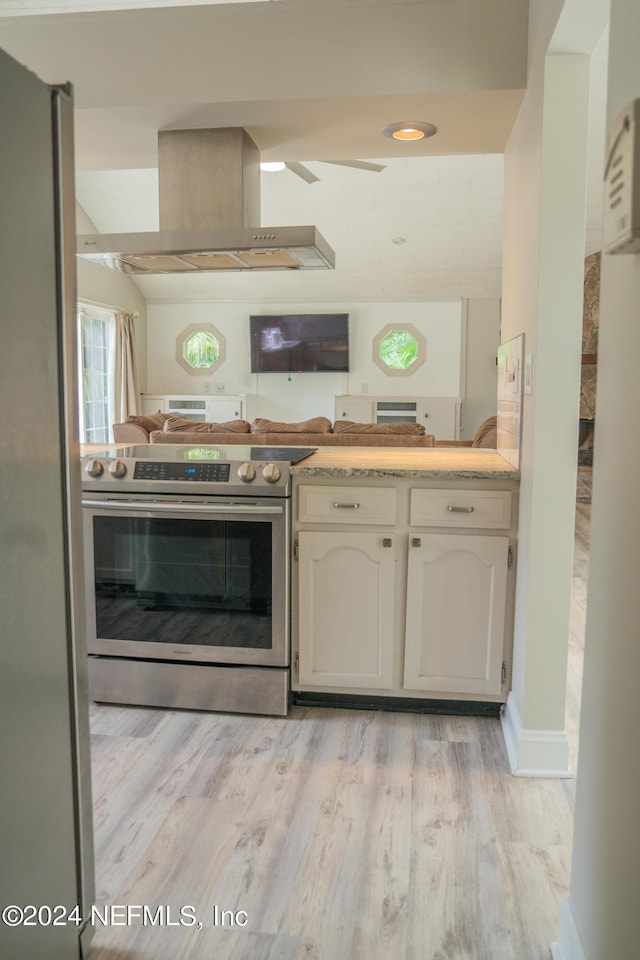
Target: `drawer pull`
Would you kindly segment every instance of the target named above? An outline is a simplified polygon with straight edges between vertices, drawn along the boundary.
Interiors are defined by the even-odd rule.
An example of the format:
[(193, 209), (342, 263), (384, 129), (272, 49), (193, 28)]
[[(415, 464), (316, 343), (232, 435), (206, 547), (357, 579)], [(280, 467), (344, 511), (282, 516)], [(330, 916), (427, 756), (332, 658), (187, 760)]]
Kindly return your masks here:
[(412, 547), (416, 548), (421, 546), (421, 538), (416, 537), (412, 538), (411, 543)]
[(356, 510), (360, 508), (360, 503), (354, 502), (356, 503), (350, 503), (334, 502), (332, 507), (339, 509), (356, 509)]
[(475, 508), (472, 506), (461, 506), (449, 505), (447, 508), (449, 512), (466, 513), (468, 514), (473, 513)]

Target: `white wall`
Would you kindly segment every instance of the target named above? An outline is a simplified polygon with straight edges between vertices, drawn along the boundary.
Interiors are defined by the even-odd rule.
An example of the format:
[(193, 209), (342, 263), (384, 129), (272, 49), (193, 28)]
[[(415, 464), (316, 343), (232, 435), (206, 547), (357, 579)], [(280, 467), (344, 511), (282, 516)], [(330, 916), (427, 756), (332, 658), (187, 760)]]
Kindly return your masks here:
[(474, 299), (463, 302), (463, 311), (466, 316), (463, 324), (465, 345), (462, 360), (464, 373), (463, 384), (464, 399), (462, 425), (460, 435), (460, 439), (472, 439), (481, 423), (489, 417), (496, 414), (497, 376), (496, 355), (500, 341), (501, 307), (500, 301), (494, 299), (478, 300)]
[[(195, 302), (147, 304), (147, 393), (192, 393), (215, 392), (216, 384), (224, 384), (225, 392), (259, 395), (258, 414), (272, 419), (299, 420), (321, 415), (334, 419), (334, 395), (353, 393), (438, 396), (458, 396), (460, 388), (461, 330), (461, 301), (384, 303), (352, 302), (279, 302), (200, 301)], [(350, 372), (343, 374), (318, 373), (296, 374), (250, 374), (249, 316), (254, 313), (348, 312), (350, 320)], [(389, 322), (410, 323), (424, 335), (426, 340), (426, 362), (410, 377), (387, 376), (372, 360), (372, 337)], [(211, 378), (191, 375), (175, 359), (176, 339), (187, 326), (196, 323), (214, 324), (226, 339), (226, 361)]]
[(575, 498), (581, 340), (589, 57), (545, 55), (562, 4), (533, 0), (530, 9), (531, 46), (528, 89), (505, 155), (505, 217), (503, 274), (502, 340), (525, 333), (524, 353), (534, 355), (534, 386), (532, 394), (524, 396), (513, 681), (505, 718), (505, 734), (514, 771), (568, 775), (568, 743), (564, 727), (565, 694)]
[[(136, 285), (127, 275), (80, 258), (76, 258), (77, 280), (77, 294), (78, 300), (134, 312), (138, 314), (135, 324), (138, 370), (142, 392), (146, 391), (146, 306), (145, 301)], [(96, 228), (80, 206), (76, 203), (76, 230), (78, 234), (97, 232)]]

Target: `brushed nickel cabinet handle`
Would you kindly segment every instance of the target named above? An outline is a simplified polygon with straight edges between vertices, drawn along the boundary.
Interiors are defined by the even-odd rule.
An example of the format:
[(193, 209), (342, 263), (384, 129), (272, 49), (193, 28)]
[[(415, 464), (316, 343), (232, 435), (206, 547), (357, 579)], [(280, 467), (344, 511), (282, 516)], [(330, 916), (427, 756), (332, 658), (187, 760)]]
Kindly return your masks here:
[(348, 503), (334, 502), (333, 505), (334, 508), (343, 509), (359, 509), (361, 504), (357, 503)]
[(412, 547), (420, 547), (421, 545), (421, 538), (416, 537), (412, 538), (411, 543)]
[(388, 548), (392, 547), (393, 543), (392, 538), (386, 537), (382, 539), (382, 546), (386, 548)]
[(473, 513), (475, 508), (472, 506), (459, 506), (449, 505), (447, 508), (449, 512), (466, 513)]

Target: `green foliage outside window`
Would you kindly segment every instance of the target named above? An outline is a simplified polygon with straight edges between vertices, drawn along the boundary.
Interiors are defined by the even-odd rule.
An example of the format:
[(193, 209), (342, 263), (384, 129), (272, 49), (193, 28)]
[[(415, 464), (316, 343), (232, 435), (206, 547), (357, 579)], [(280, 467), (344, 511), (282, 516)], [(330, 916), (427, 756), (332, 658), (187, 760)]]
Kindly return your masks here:
[(183, 348), (183, 355), (188, 364), (195, 369), (208, 369), (217, 361), (220, 353), (220, 345), (218, 340), (211, 332), (205, 331), (197, 331), (184, 341)]
[(408, 369), (418, 358), (418, 343), (415, 337), (407, 331), (401, 330), (393, 330), (388, 333), (380, 340), (379, 347), (380, 359), (389, 367), (393, 369)]

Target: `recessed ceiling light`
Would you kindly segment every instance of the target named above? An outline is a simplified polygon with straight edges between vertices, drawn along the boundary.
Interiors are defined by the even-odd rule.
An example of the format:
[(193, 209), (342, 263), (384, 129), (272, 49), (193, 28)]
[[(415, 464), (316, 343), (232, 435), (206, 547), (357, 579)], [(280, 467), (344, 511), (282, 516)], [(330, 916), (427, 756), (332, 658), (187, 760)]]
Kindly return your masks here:
[(405, 141), (416, 141), (433, 136), (436, 132), (436, 127), (429, 123), (414, 121), (405, 121), (403, 122), (391, 123), (382, 128), (382, 132), (385, 136), (396, 140)]
[(408, 239), (404, 236), (397, 236), (393, 238), (392, 242), (397, 245), (402, 245), (406, 243), (406, 239)]
[(272, 162), (260, 162), (260, 170), (263, 172), (277, 172), (281, 171), (285, 169), (285, 162), (279, 161)]

